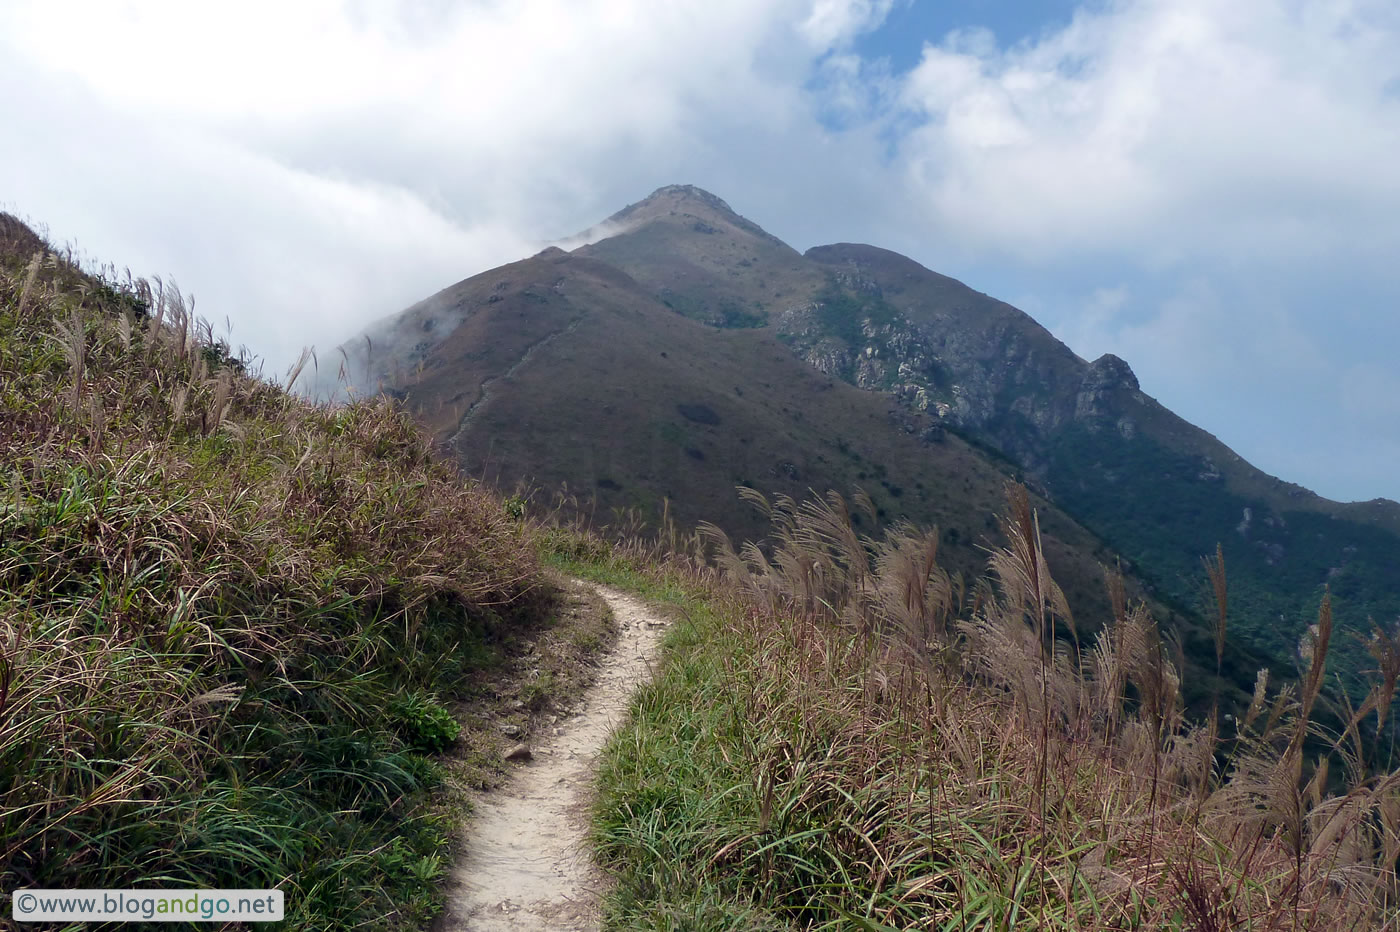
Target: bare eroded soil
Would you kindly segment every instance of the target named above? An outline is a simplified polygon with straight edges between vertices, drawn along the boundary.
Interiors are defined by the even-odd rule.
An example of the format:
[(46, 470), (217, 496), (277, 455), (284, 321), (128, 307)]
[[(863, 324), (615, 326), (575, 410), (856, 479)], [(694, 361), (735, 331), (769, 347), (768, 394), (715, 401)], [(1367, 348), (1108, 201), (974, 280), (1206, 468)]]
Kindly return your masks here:
[(665, 626), (664, 620), (637, 598), (606, 587), (597, 588), (615, 615), (619, 630), (617, 645), (603, 656), (597, 682), (587, 690), (574, 715), (559, 722), (555, 733), (531, 744), (533, 759), (517, 766), (517, 773), (500, 789), (478, 797), (467, 833), (464, 856), (453, 870), (446, 913), (436, 928), (453, 932), (494, 932), (500, 930), (582, 932), (598, 929), (597, 905), (604, 879), (592, 862), (586, 840), (596, 758), (612, 729), (625, 716), (632, 691), (649, 676)]

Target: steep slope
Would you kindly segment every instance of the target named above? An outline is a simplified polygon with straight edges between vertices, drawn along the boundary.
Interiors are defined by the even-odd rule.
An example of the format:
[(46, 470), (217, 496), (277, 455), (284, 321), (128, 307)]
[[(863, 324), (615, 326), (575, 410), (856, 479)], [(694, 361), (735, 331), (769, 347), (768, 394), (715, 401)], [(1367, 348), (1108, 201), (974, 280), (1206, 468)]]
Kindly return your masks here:
[[(1362, 503), (1338, 503), (1263, 473), (1206, 432), (1180, 418), (1143, 393), (1128, 364), (1110, 353), (1088, 364), (1025, 313), (895, 253), (872, 246), (843, 244), (811, 248), (805, 257), (828, 268), (829, 285), (818, 298), (854, 303), (852, 316), (872, 322), (871, 332), (857, 339), (856, 354), (873, 347), (873, 361), (850, 378), (866, 387), (926, 388), (929, 399), (949, 406), (943, 416), (962, 426), (980, 431), (1037, 470), (1049, 461), (1041, 437), (1073, 423), (1112, 427), (1129, 439), (1139, 431), (1180, 452), (1202, 457), (1206, 472), (1217, 472), (1229, 488), (1280, 509), (1316, 511), (1343, 519), (1371, 523), (1400, 533), (1400, 504), (1383, 499)], [(779, 329), (794, 336), (831, 336), (830, 327), (810, 329), (813, 307), (790, 309)]]

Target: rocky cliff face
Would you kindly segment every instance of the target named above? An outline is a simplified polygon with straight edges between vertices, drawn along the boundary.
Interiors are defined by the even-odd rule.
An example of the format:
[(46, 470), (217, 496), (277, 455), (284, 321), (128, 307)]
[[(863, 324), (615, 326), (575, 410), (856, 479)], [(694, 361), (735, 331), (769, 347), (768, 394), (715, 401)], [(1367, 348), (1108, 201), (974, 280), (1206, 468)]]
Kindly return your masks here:
[(1112, 354), (1104, 354), (1088, 367), (1075, 400), (1074, 417), (1093, 431), (1109, 426), (1115, 429), (1127, 440), (1131, 440), (1137, 429), (1134, 419), (1127, 411), (1135, 404), (1141, 405), (1145, 400), (1136, 377), (1126, 362)]
[[(1077, 391), (1086, 364), (1023, 313), (894, 253), (872, 247), (844, 244), (810, 250), (806, 256), (827, 268), (830, 283), (823, 299), (829, 305), (840, 305), (843, 295), (860, 303), (857, 313), (864, 345), (847, 346), (852, 357), (872, 360), (863, 370), (868, 387), (881, 387), (964, 430), (985, 432), (1005, 451), (1031, 455), (1033, 445), (1025, 443), (1027, 430), (1038, 433), (1052, 430), (1074, 413), (1070, 387)], [(809, 349), (824, 336), (817, 327), (793, 327), (790, 335), (796, 347)]]
[(865, 389), (891, 392), (911, 407), (921, 411), (934, 411), (945, 417), (951, 409), (940, 386), (946, 379), (930, 337), (924, 330), (898, 314), (858, 314), (853, 322), (852, 339), (831, 334), (822, 314), (829, 306), (820, 300), (784, 310), (777, 318), (777, 333), (808, 363), (826, 374), (843, 379)]

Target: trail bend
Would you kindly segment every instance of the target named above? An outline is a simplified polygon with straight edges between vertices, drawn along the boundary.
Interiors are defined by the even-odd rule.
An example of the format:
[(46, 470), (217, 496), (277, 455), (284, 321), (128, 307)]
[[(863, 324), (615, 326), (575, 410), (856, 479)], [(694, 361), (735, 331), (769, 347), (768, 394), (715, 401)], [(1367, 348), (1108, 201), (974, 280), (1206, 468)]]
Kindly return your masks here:
[(597, 586), (616, 618), (619, 634), (616, 644), (601, 657), (598, 681), (587, 690), (574, 715), (560, 720), (554, 734), (531, 746), (533, 759), (516, 766), (516, 772), (500, 789), (478, 796), (466, 834), (465, 853), (452, 870), (445, 914), (434, 927), (441, 932), (545, 932), (595, 932), (600, 925), (599, 900), (606, 880), (592, 861), (587, 838), (597, 758), (611, 731), (625, 718), (633, 691), (650, 677), (667, 621), (640, 599), (609, 587)]

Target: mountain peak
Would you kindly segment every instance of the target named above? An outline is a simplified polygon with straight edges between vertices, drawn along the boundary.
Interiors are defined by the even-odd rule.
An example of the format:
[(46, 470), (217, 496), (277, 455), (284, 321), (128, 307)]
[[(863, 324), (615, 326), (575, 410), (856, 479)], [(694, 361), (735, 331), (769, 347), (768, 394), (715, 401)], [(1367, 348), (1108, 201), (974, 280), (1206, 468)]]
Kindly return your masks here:
[(642, 203), (660, 200), (696, 201), (712, 209), (734, 214), (732, 208), (721, 198), (695, 185), (683, 184), (673, 184), (659, 188), (646, 198)]
[(1091, 363), (1085, 377), (1086, 382), (1093, 382), (1101, 387), (1125, 386), (1134, 390), (1140, 390), (1140, 384), (1128, 363), (1113, 353), (1105, 353)]
[[(672, 184), (657, 189), (641, 201), (629, 205), (580, 236), (587, 244), (581, 249), (596, 251), (603, 243), (646, 230), (648, 239), (679, 237), (691, 241), (689, 246), (679, 247), (682, 252), (693, 252), (699, 243), (709, 242), (699, 248), (701, 252), (735, 253), (726, 257), (722, 265), (739, 259), (738, 252), (753, 247), (757, 239), (765, 242), (764, 250), (775, 246), (781, 253), (784, 264), (799, 258), (799, 254), (785, 243), (733, 210), (725, 200), (697, 186), (686, 184)], [(609, 262), (619, 258), (610, 255)]]
[(679, 214), (721, 220), (731, 223), (742, 224), (747, 223), (723, 199), (703, 189), (693, 185), (672, 184), (659, 188), (642, 200), (627, 206), (610, 217), (606, 223), (621, 224), (642, 221), (658, 216)]
[(575, 255), (601, 260), (628, 274), (665, 306), (682, 315), (717, 327), (755, 327), (767, 324), (769, 305), (799, 303), (814, 298), (826, 276), (820, 269), (804, 261), (794, 249), (733, 210), (725, 200), (695, 185), (675, 184), (658, 188), (644, 199), (625, 207), (584, 236), (586, 244), (575, 250)]

